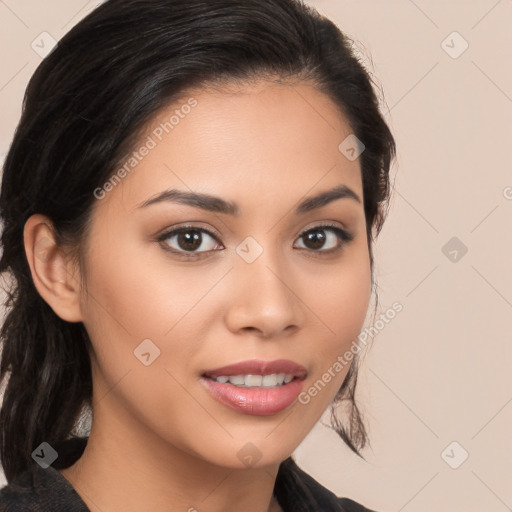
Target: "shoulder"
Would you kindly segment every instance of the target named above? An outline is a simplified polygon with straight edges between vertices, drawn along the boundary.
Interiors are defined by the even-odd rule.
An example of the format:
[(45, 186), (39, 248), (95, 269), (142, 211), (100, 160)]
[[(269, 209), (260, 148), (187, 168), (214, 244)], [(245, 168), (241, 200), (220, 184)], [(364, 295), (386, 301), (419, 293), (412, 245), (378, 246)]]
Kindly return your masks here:
[(0, 489), (0, 512), (13, 512), (17, 510), (24, 511), (38, 510), (33, 506), (36, 501), (37, 496), (33, 493), (34, 485), (33, 473), (27, 470), (13, 480), (7, 485)]
[(298, 466), (291, 456), (281, 464), (276, 481), (274, 492), (284, 511), (293, 510), (307, 511), (366, 512), (377, 512), (369, 509), (351, 499), (337, 496), (331, 491), (322, 485)]
[(32, 466), (16, 477), (7, 485), (0, 489), (0, 512), (46, 512), (50, 511), (85, 512), (90, 512), (80, 497), (59, 471), (51, 466), (44, 469), (34, 462)]
[(338, 502), (341, 506), (343, 511), (350, 512), (377, 512), (373, 510), (367, 508), (360, 504), (348, 498), (338, 498)]

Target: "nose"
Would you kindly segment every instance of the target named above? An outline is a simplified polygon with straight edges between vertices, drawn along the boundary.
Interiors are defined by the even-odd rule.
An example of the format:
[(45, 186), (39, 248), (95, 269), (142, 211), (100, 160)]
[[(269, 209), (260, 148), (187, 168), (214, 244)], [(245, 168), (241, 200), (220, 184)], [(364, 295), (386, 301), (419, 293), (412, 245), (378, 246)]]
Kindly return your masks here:
[(293, 271), (283, 260), (279, 263), (277, 257), (271, 255), (269, 251), (265, 251), (252, 263), (245, 262), (242, 258), (238, 258), (231, 273), (230, 303), (225, 318), (226, 325), (232, 333), (250, 332), (262, 338), (275, 338), (281, 336), (288, 336), (302, 327), (305, 315), (304, 306), (300, 296), (303, 292), (298, 278)]

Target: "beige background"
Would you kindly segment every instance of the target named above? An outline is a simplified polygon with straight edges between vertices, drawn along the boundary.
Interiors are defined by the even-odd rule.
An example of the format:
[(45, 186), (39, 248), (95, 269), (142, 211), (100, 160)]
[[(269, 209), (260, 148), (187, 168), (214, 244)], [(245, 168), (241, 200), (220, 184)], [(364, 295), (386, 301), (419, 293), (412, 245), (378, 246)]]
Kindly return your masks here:
[[(398, 300), (404, 309), (376, 335), (361, 372), (360, 395), (369, 425), (372, 446), (366, 453), (366, 462), (353, 455), (334, 432), (320, 422), (296, 452), (296, 459), (310, 474), (339, 495), (345, 495), (379, 511), (501, 512), (512, 509), (512, 381), (509, 376), (512, 360), (511, 326), (512, 290), (511, 253), (512, 169), (512, 58), (512, 0), (435, 1), (419, 0), (319, 0), (310, 2), (356, 40), (363, 56), (382, 85), (386, 101), (382, 108), (398, 141), (398, 156), (392, 209), (376, 249), (381, 312)], [(18, 119), (25, 85), (41, 58), (30, 46), (43, 31), (58, 39), (99, 2), (79, 0), (0, 0), (0, 32), (2, 55), (0, 78), (0, 155), (5, 155)], [(451, 469), (462, 461), (463, 449), (470, 455), (457, 469)], [(442, 249), (453, 236), (458, 238), (455, 245)], [(462, 256), (461, 242), (469, 249)], [(371, 53), (373, 64), (364, 56)]]

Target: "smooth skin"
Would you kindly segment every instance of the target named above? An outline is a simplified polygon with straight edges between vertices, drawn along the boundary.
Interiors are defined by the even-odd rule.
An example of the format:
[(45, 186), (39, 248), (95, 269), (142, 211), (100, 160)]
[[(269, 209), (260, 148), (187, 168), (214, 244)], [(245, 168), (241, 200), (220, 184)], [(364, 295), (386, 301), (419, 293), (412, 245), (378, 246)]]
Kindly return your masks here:
[[(216, 401), (200, 381), (203, 371), (250, 359), (291, 359), (308, 369), (303, 391), (309, 389), (347, 349), (361, 330), (370, 300), (371, 276), (359, 159), (349, 161), (337, 147), (353, 130), (331, 100), (309, 83), (285, 84), (262, 80), (224, 90), (200, 89), (158, 113), (133, 149), (138, 149), (155, 129), (192, 96), (198, 104), (157, 144), (125, 178), (95, 203), (91, 228), (87, 238), (86, 273), (75, 265), (68, 251), (56, 245), (49, 219), (36, 213), (25, 223), (25, 247), (34, 282), (41, 296), (63, 320), (84, 323), (93, 345), (93, 421), (88, 444), (82, 457), (73, 466), (61, 471), (93, 512), (168, 512), (172, 510), (220, 512), (267, 512), (281, 510), (272, 495), (279, 464), (295, 450), (331, 403), (350, 366), (344, 366), (307, 405), (297, 402), (276, 414), (257, 416), (238, 412)], [(165, 201), (140, 208), (141, 204), (170, 188), (207, 194), (238, 204), (239, 216), (205, 210), (187, 204)], [(341, 185), (348, 187), (361, 199), (339, 198), (321, 207), (298, 214), (294, 211), (300, 201)], [(159, 235), (188, 224), (211, 231), (216, 238), (204, 232), (195, 252), (176, 234), (158, 242)], [(319, 230), (320, 242), (308, 242), (303, 233), (328, 222), (353, 234), (353, 240), (345, 242), (329, 229)], [(161, 354), (147, 367), (133, 353), (144, 339), (151, 339)], [(235, 250), (250, 235), (264, 249), (261, 255), (249, 264)], [(248, 468), (236, 454), (250, 441), (262, 457)]]

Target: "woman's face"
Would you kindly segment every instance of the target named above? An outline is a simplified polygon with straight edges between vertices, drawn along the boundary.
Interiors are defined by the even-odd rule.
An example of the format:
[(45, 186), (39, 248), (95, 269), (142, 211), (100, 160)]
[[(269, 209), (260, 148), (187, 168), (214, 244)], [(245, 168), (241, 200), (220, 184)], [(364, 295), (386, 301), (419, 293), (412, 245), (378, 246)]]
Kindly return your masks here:
[[(370, 297), (370, 267), (359, 160), (345, 157), (354, 153), (338, 146), (352, 133), (349, 126), (326, 96), (307, 84), (292, 86), (261, 82), (230, 93), (201, 89), (159, 113), (134, 148), (137, 154), (120, 164), (116, 179), (96, 193), (97, 198), (88, 240), (86, 288), (81, 294), (80, 311), (93, 345), (94, 429), (116, 432), (120, 438), (145, 440), (165, 449), (177, 450), (226, 467), (275, 465), (292, 453), (322, 415), (343, 382), (349, 367), (338, 362), (361, 330)], [(229, 365), (256, 360), (262, 364), (251, 367), (212, 371)], [(256, 387), (244, 387), (212, 380), (216, 374)], [(339, 193), (321, 201), (310, 200), (335, 188)], [(277, 387), (285, 373), (292, 382)], [(278, 360), (275, 366), (264, 367), (264, 363)], [(187, 226), (181, 233), (170, 233)]]

